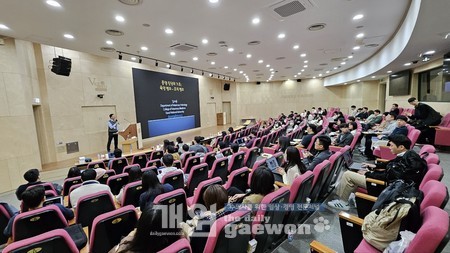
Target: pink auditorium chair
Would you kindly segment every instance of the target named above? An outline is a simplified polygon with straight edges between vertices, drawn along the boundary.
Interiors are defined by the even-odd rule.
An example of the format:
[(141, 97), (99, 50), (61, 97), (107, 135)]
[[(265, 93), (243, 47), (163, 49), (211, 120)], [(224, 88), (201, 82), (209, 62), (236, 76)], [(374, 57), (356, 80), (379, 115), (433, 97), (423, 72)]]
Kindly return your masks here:
[(128, 165), (128, 160), (124, 157), (120, 157), (118, 158), (114, 158), (112, 161), (109, 169), (115, 171), (115, 174), (119, 174), (122, 173), (124, 167)]
[(125, 185), (128, 183), (128, 175), (127, 173), (123, 173), (121, 174), (110, 176), (107, 180), (107, 184), (110, 188), (113, 195), (118, 195), (120, 191), (123, 187)]
[(188, 197), (194, 196), (193, 195), (194, 191), (201, 182), (208, 179), (208, 166), (206, 163), (202, 163), (192, 167), (189, 174), (188, 181), (186, 185), (186, 192)]
[(158, 168), (162, 166), (162, 163), (160, 159), (154, 159), (152, 160), (148, 160), (147, 164), (146, 162), (146, 167), (149, 167), (154, 166)]
[(432, 145), (427, 144), (423, 145), (419, 152), (419, 154), (423, 159), (424, 157), (424, 156), (432, 153), (436, 153), (436, 150), (434, 146)]
[(178, 240), (169, 246), (158, 252), (156, 253), (192, 253), (192, 250), (190, 244), (188, 240), (184, 238)]
[(228, 172), (230, 173), (235, 170), (243, 167), (244, 157), (245, 159), (245, 153), (242, 151), (238, 151), (240, 152), (234, 153), (231, 157), (230, 162), (228, 168)]
[(2, 252), (5, 253), (18, 253), (41, 252), (56, 252), (75, 253), (79, 252), (74, 242), (67, 232), (62, 229), (56, 229), (51, 231), (40, 234), (33, 237), (15, 242), (7, 246)]
[(195, 166), (200, 164), (201, 162), (201, 157), (197, 156), (192, 156), (187, 159), (183, 168), (184, 173), (189, 174), (192, 167), (193, 168)]
[(318, 200), (320, 192), (324, 186), (324, 183), (326, 179), (325, 176), (329, 174), (329, 172), (331, 169), (331, 165), (330, 161), (326, 160), (316, 165), (313, 170), (314, 178), (311, 191), (309, 197), (310, 198), (312, 203), (313, 203)]
[(97, 162), (92, 162), (88, 163), (87, 168), (88, 169), (92, 169), (101, 168), (106, 169), (106, 167), (104, 161), (95, 161)]
[(68, 195), (69, 193), (70, 187), (77, 184), (81, 184), (81, 176), (77, 176), (77, 177), (68, 178), (64, 180), (63, 187), (63, 193), (62, 193), (64, 197)]
[(213, 164), (209, 171), (209, 178), (213, 178), (218, 176), (223, 180), (221, 181), (226, 182), (228, 179), (228, 159), (227, 157), (223, 157), (223, 158), (216, 159)]
[[(306, 171), (305, 173), (294, 179), (293, 183), (290, 187), (290, 193), (289, 204), (302, 204), (307, 202), (306, 199), (310, 194), (314, 177), (313, 173), (310, 171)], [(286, 218), (287, 220), (286, 224), (297, 224), (302, 223), (303, 220), (307, 218), (306, 213), (299, 210), (291, 210)]]
[(447, 113), (442, 120), (440, 125), (436, 127), (435, 126), (436, 131), (435, 140), (435, 145), (442, 146), (450, 146), (450, 113)]
[(256, 160), (258, 156), (258, 148), (256, 147), (255, 147), (248, 149), (246, 152), (245, 158), (243, 166), (245, 166), (251, 168), (256, 161)]
[(249, 184), (247, 183), (249, 180), (249, 170), (247, 167), (243, 167), (232, 172), (229, 176), (228, 180), (224, 186), (224, 188), (228, 190), (229, 188), (234, 187), (235, 187), (244, 192), (249, 188)]
[(214, 177), (216, 178), (209, 179), (204, 181), (200, 183), (194, 191), (194, 193), (192, 197), (187, 198), (187, 204), (190, 208), (191, 207), (196, 204), (200, 204), (203, 205), (205, 204), (203, 200), (203, 195), (206, 189), (210, 186), (214, 184), (218, 184), (221, 185), (222, 183), (222, 179), (219, 177)]
[(178, 170), (177, 170), (165, 174), (162, 179), (161, 182), (163, 184), (171, 184), (175, 191), (175, 189), (183, 189), (184, 187), (184, 175), (182, 171)]
[(155, 205), (159, 205), (168, 206), (174, 205), (176, 212), (177, 214), (180, 208), (182, 213), (180, 214), (184, 222), (187, 218), (187, 200), (185, 191), (182, 189), (178, 189), (166, 193), (160, 194), (156, 196), (153, 202)]
[(111, 176), (116, 175), (115, 171), (113, 170), (106, 170), (105, 174), (100, 178), (98, 180), (101, 184), (105, 184), (107, 183), (107, 179)]
[(142, 181), (137, 181), (128, 184), (124, 186), (123, 197), (122, 201), (121, 206), (132, 205), (136, 207), (139, 207), (139, 200), (140, 196), (143, 192)]
[(131, 160), (131, 164), (139, 164), (141, 168), (147, 167), (146, 166), (146, 164), (148, 160), (146, 154), (144, 153), (140, 153), (142, 154), (137, 154), (133, 155), (132, 159)]
[(84, 196), (79, 199), (77, 203), (75, 217), (76, 223), (80, 224), (84, 227), (88, 226), (90, 231), (93, 221), (97, 216), (110, 211), (115, 210), (115, 206), (114, 202), (113, 197), (109, 191), (102, 191)]
[(130, 169), (134, 167), (138, 167), (140, 170), (141, 168), (139, 164), (130, 164), (132, 165), (128, 165), (124, 167), (122, 173), (128, 173)]
[[(374, 156), (379, 157), (382, 159), (391, 160), (395, 158), (395, 155), (391, 153), (389, 147), (385, 146), (378, 146), (373, 152)], [(411, 140), (411, 144), (410, 149), (413, 149), (417, 140), (419, 138), (421, 131), (411, 127), (410, 126), (407, 137)]]
[[(10, 208), (8, 207), (9, 205), (5, 203), (0, 203), (0, 231), (4, 231), (4, 230), (8, 224), (8, 223), (10, 219), (14, 214)], [(3, 233), (0, 233), (0, 245), (6, 243), (8, 239)]]

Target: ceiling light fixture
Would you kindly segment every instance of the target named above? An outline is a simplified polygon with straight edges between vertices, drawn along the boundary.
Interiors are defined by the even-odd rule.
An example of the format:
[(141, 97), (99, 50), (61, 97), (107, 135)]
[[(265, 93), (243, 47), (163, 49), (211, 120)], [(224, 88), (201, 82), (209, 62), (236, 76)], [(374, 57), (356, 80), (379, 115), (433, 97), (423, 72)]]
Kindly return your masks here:
[(377, 77), (375, 76), (370, 77), (373, 79)]
[(166, 67), (170, 69), (171, 69), (171, 65), (169, 64), (167, 64)]
[(270, 64), (267, 64), (266, 67), (269, 68), (270, 66)]
[(356, 35), (356, 38), (363, 38), (364, 37), (364, 33), (360, 33)]
[(252, 21), (252, 23), (255, 24), (255, 25), (260, 23), (260, 19), (256, 17), (257, 18), (253, 18)]
[(259, 64), (263, 63), (263, 60), (259, 60), (258, 62)]
[(175, 56), (177, 54), (174, 52), (170, 52), (171, 57), (172, 56)]
[(344, 65), (346, 64), (346, 62), (342, 62), (339, 64)]
[(409, 62), (407, 63), (405, 63), (404, 66), (409, 66), (413, 63)]
[(279, 39), (281, 39), (285, 38), (286, 35), (284, 33), (280, 33), (278, 36)]
[(113, 42), (110, 40), (108, 40), (107, 39), (106, 44), (111, 45), (113, 45)]
[(209, 2), (214, 4), (219, 2), (219, 0), (209, 0)]
[(168, 34), (173, 34), (173, 30), (169, 28), (167, 28), (166, 30), (165, 28), (165, 33)]
[(293, 48), (295, 50), (299, 49), (299, 45), (294, 45)]
[(353, 58), (353, 55), (351, 55), (346, 58), (351, 59)]
[(390, 70), (388, 70), (387, 73), (392, 73), (392, 71)]
[(211, 65), (215, 65), (215, 62), (213, 61), (212, 60)]
[(141, 50), (146, 51), (148, 50), (148, 47), (143, 46), (142, 45)]
[(134, 61), (136, 60), (136, 57), (131, 57), (131, 60)]
[(206, 39), (202, 39), (202, 43), (204, 44), (208, 44), (208, 40)]
[(125, 21), (124, 17), (118, 15), (116, 16), (115, 17), (116, 21), (120, 22), (124, 22)]
[(198, 59), (198, 57), (193, 57), (193, 61), (197, 61)]
[(74, 36), (70, 34), (64, 34), (64, 37), (68, 39), (74, 39)]
[(353, 50), (359, 50), (360, 48), (360, 46), (357, 46), (353, 47)]
[(353, 19), (354, 20), (359, 20), (363, 18), (365, 16), (362, 14), (358, 14), (354, 16)]
[(3, 24), (0, 24), (0, 29), (8, 30), (11, 29), (7, 26)]
[(46, 3), (51, 6), (56, 7), (61, 7), (60, 3), (56, 1), (52, 0), (47, 0)]
[(302, 53), (301, 55), (300, 53), (300, 57), (306, 57), (306, 53)]
[(227, 48), (228, 52), (233, 52), (234, 50), (234, 48), (228, 48), (228, 50)]
[(251, 58), (253, 56), (251, 54), (247, 54), (246, 56), (247, 58)]

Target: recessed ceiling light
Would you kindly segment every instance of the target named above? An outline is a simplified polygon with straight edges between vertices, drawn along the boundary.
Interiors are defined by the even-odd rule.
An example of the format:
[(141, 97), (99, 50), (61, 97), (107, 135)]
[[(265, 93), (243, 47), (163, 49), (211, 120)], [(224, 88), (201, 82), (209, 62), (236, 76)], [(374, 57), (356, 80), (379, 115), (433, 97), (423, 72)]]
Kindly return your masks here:
[(242, 72), (244, 71), (239, 71), (240, 74), (244, 73)]
[(205, 44), (209, 43), (208, 42), (208, 40), (206, 39), (202, 39), (202, 43)]
[(228, 69), (228, 66), (224, 66), (225, 69)]
[(131, 60), (134, 61), (136, 60), (136, 57), (131, 57)]
[(269, 68), (270, 66), (271, 65), (267, 64), (266, 67)]
[(360, 46), (357, 46), (353, 47), (353, 50), (359, 50), (360, 48)]
[(294, 75), (294, 77), (297, 77), (297, 75)]
[(320, 77), (323, 75), (321, 74), (317, 75)]
[(363, 18), (365, 16), (362, 14), (358, 14), (354, 16), (353, 19), (354, 20), (358, 20)]
[(213, 61), (212, 60), (211, 65), (215, 65), (215, 62)]
[(337, 67), (332, 68), (335, 70), (336, 70), (339, 68)]
[(278, 36), (279, 39), (281, 39), (285, 38), (286, 35), (284, 33), (280, 33)]
[(299, 49), (299, 45), (294, 45), (293, 48), (295, 50)]
[(165, 33), (168, 34), (173, 34), (173, 30), (169, 28), (167, 28), (166, 30), (165, 28)]
[(74, 39), (74, 36), (70, 34), (64, 34), (64, 37), (70, 39)]
[(56, 7), (61, 7), (60, 3), (56, 1), (52, 0), (47, 0), (46, 3), (51, 6)]
[(218, 3), (220, 1), (218, 0), (209, 0), (210, 3)]
[(166, 67), (169, 68), (172, 66), (169, 64), (167, 64)]
[(116, 21), (120, 22), (124, 22), (125, 21), (124, 17), (118, 15), (116, 16), (115, 17)]
[(364, 37), (364, 33), (360, 33), (356, 35), (356, 38), (363, 38)]
[(258, 63), (261, 63), (259, 64), (263, 63), (263, 60), (259, 60)]
[(352, 59), (353, 57), (353, 55), (351, 55), (346, 58)]
[(316, 76), (313, 76), (313, 79), (316, 79)]
[(360, 80), (357, 80), (357, 82), (360, 82)]
[(271, 71), (271, 72), (275, 70), (272, 68), (268, 70)]
[(0, 24), (0, 29), (8, 30), (11, 29), (7, 26), (3, 24)]
[(306, 69), (301, 69), (301, 72), (304, 72), (305, 70)]
[(170, 52), (171, 57), (172, 56), (175, 56), (177, 54), (174, 52)]
[(145, 46), (143, 46), (142, 45), (141, 50), (146, 51), (149, 49)]
[(305, 60), (304, 63), (308, 63), (308, 60)]
[(228, 50), (227, 48), (228, 52), (233, 52), (234, 50), (234, 48), (228, 48)]
[(300, 57), (306, 57), (306, 55), (307, 54), (304, 53), (300, 54)]
[(388, 71), (386, 72), (388, 73), (392, 73), (392, 71), (390, 70)]
[(429, 51), (425, 52), (421, 55), (431, 55), (435, 53), (435, 50), (431, 50)]
[(247, 54), (246, 56), (247, 58), (251, 58), (253, 56), (251, 54)]
[(331, 72), (329, 71), (328, 69), (325, 73), (327, 74)]
[(371, 78), (376, 78), (376, 76), (372, 76)]
[(260, 23), (260, 19), (256, 17), (257, 18), (253, 18), (252, 21), (252, 23), (255, 24), (255, 25)]
[(198, 57), (193, 57), (193, 60), (196, 61), (198, 60)]
[(308, 65), (305, 65), (302, 67), (307, 68), (308, 68)]
[(346, 64), (346, 62), (342, 62), (339, 64), (344, 65)]
[(110, 40), (108, 40), (107, 39), (106, 44), (111, 45), (113, 45), (113, 42)]
[(411, 64), (411, 62), (407, 62), (409, 63), (405, 63), (404, 66), (410, 66)]
[(236, 67), (234, 70), (233, 68), (233, 71), (237, 71)]

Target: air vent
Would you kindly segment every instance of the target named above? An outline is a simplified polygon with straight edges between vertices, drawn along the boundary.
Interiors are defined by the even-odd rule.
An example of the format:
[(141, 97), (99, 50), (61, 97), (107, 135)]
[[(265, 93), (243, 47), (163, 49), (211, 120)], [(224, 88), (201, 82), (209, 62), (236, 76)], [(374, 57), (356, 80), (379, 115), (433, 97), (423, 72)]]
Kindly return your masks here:
[(373, 44), (366, 44), (365, 47), (370, 48), (374, 48), (379, 46), (379, 44), (375, 43), (371, 43)]
[(282, 60), (286, 58), (284, 57), (278, 57), (274, 59), (278, 60)]
[(348, 60), (347, 59), (347, 57), (335, 57), (337, 58), (332, 58), (331, 61), (334, 62), (340, 62)]
[(285, 67), (285, 69), (291, 69), (293, 67), (287, 66), (289, 67)]
[(119, 2), (120, 2), (127, 5), (137, 5), (141, 3), (143, 1), (141, 0), (119, 0)]
[(316, 23), (318, 24), (314, 24), (308, 27), (308, 30), (313, 31), (318, 31), (324, 29), (326, 25), (325, 23)]
[(180, 60), (179, 62), (178, 60), (178, 63), (183, 64), (187, 64), (188, 62), (184, 60)]
[(248, 42), (248, 45), (253, 46), (261, 44), (261, 41), (252, 41)]
[(263, 73), (260, 73), (256, 74), (256, 76), (264, 76), (264, 74)]
[(100, 50), (106, 52), (115, 52), (116, 51), (115, 48), (109, 47), (101, 47)]
[(296, 1), (288, 0), (284, 0), (270, 6), (269, 5), (269, 9), (273, 11), (273, 15), (279, 19), (283, 20), (285, 18), (303, 11), (314, 6), (312, 0), (294, 0)]
[(321, 63), (318, 65), (323, 66), (327, 66), (329, 64), (327, 63)]
[(175, 44), (169, 47), (172, 49), (180, 51), (186, 52), (197, 49), (198, 47), (194, 45), (186, 43), (179, 43)]
[(323, 71), (325, 69), (321, 68), (318, 68), (314, 69), (314, 71)]
[(248, 64), (242, 63), (237, 66), (246, 66)]
[(124, 34), (124, 32), (117, 30), (113, 29), (109, 29), (105, 31), (108, 35), (115, 36), (123, 36)]
[(253, 70), (253, 72), (259, 72), (261, 70)]
[(213, 52), (210, 52), (205, 55), (209, 56), (217, 56), (217, 53)]

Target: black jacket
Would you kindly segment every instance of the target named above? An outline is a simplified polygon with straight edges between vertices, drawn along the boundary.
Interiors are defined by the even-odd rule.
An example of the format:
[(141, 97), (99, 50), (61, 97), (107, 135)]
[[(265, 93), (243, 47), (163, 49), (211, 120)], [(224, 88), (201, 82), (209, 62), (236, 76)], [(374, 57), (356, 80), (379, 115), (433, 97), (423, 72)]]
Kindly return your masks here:
[(419, 103), (415, 108), (414, 116), (413, 114), (410, 119), (420, 120), (419, 124), (425, 126), (435, 125), (439, 125), (441, 121), (442, 116), (440, 114), (427, 104)]

